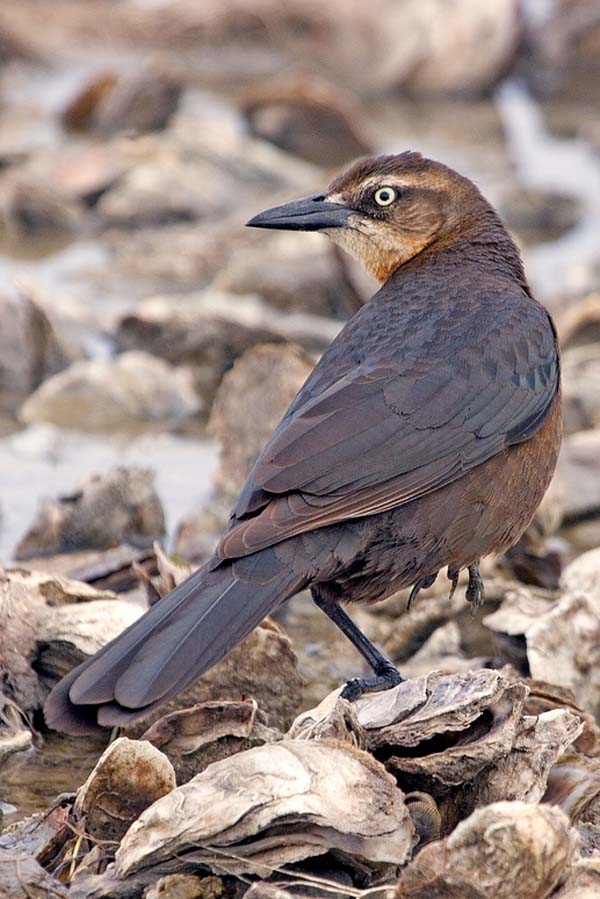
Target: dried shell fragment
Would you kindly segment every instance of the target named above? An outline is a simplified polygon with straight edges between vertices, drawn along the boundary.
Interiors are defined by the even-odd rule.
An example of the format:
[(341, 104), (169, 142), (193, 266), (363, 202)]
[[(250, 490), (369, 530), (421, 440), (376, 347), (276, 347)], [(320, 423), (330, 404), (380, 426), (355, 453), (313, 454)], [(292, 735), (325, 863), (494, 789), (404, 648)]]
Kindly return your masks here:
[(468, 798), (472, 808), (503, 799), (540, 802), (545, 792), (552, 767), (564, 751), (571, 746), (583, 729), (583, 722), (568, 709), (555, 709), (534, 717), (526, 715), (521, 719), (511, 752), (482, 773), (475, 788)]
[(597, 857), (593, 859), (582, 859), (573, 866), (571, 873), (563, 887), (557, 892), (552, 894), (552, 899), (596, 899), (600, 894), (600, 861)]
[(577, 838), (566, 817), (560, 810), (546, 806), (534, 806), (519, 802), (498, 802), (476, 811), (467, 819), (459, 824), (450, 836), (425, 847), (403, 872), (396, 891), (397, 899), (512, 899), (543, 899), (551, 894), (572, 862), (576, 850)]
[(239, 702), (215, 701), (196, 705), (191, 708), (178, 710), (160, 719), (151, 726), (142, 737), (167, 755), (174, 767), (179, 785), (187, 781), (214, 762), (258, 745), (279, 740), (281, 736), (280, 732), (265, 726), (265, 717), (259, 710), (255, 700)]
[(566, 593), (585, 593), (591, 598), (600, 601), (600, 547), (583, 553), (567, 566), (561, 577), (560, 586)]
[(66, 899), (67, 893), (66, 888), (49, 875), (38, 863), (34, 858), (26, 854), (22, 854), (13, 850), (0, 848), (0, 894), (3, 899), (46, 899), (49, 895), (56, 899)]
[(549, 774), (547, 789), (543, 801), (561, 808), (574, 823), (586, 823), (600, 827), (600, 760), (588, 758), (582, 755), (572, 752), (563, 756), (552, 768)]
[[(520, 684), (509, 684), (497, 671), (483, 669), (462, 674), (447, 675), (437, 672), (407, 681), (383, 693), (365, 695), (351, 705), (359, 727), (353, 731), (368, 750), (385, 758), (385, 764), (402, 777), (402, 783), (418, 789), (434, 789), (442, 785), (458, 785), (474, 778), (481, 770), (509, 752), (513, 745), (527, 690)], [(329, 696), (319, 707), (300, 716), (293, 725), (292, 734), (305, 736), (318, 731), (325, 732), (339, 712)]]
[(572, 712), (579, 718), (583, 725), (581, 733), (574, 742), (574, 748), (587, 756), (595, 756), (600, 755), (600, 729), (593, 716), (579, 706), (572, 691), (568, 688), (529, 678), (519, 678), (519, 680), (527, 686), (529, 691), (524, 708), (526, 715), (533, 716), (539, 716), (544, 712), (556, 709), (566, 709)]
[(389, 774), (367, 754), (333, 742), (288, 740), (252, 749), (216, 763), (148, 808), (126, 834), (116, 855), (116, 875), (122, 879), (149, 868), (172, 871), (192, 860), (208, 867), (215, 873), (270, 875), (272, 869), (335, 849), (362, 867), (403, 864), (409, 856), (415, 841), (414, 828), (400, 791)]
[(359, 723), (355, 709), (355, 703), (350, 703), (340, 698), (338, 689), (330, 694), (315, 708), (302, 713), (297, 717), (289, 731), (288, 736), (295, 739), (334, 739), (338, 741), (347, 743), (361, 749), (366, 749), (366, 733)]
[(93, 771), (78, 792), (73, 811), (84, 818), (86, 832), (97, 840), (119, 840), (144, 809), (174, 789), (176, 785), (174, 769), (166, 756), (146, 741), (135, 741), (122, 737), (111, 744), (102, 755)]
[(162, 878), (149, 888), (144, 895), (144, 899), (219, 899), (223, 894), (223, 883), (219, 878), (212, 876), (200, 878), (190, 874), (173, 874)]
[(593, 597), (580, 593), (567, 593), (557, 600), (544, 600), (523, 589), (517, 594), (509, 594), (506, 603), (496, 612), (486, 618), (485, 623), (490, 629), (505, 633), (524, 634), (527, 648), (527, 658), (532, 677), (572, 689), (577, 701), (586, 709), (595, 714), (600, 706), (600, 605)]

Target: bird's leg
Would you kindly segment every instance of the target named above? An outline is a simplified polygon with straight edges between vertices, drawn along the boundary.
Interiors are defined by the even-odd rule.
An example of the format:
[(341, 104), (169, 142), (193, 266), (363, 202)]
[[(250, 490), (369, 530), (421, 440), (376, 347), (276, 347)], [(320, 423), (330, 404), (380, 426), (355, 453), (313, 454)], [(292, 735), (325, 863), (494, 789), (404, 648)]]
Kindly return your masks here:
[(479, 560), (468, 566), (469, 580), (466, 592), (466, 598), (468, 602), (472, 604), (473, 610), (477, 610), (483, 604), (485, 597), (484, 583), (479, 572)]
[(412, 603), (422, 589), (426, 589), (433, 585), (437, 577), (438, 571), (435, 574), (423, 576), (415, 583), (410, 593), (407, 603), (407, 610), (410, 610)]
[(352, 702), (364, 693), (384, 691), (401, 683), (403, 679), (396, 667), (368, 640), (353, 621), (335, 600), (323, 596), (313, 587), (311, 593), (314, 602), (339, 628), (355, 647), (367, 662), (374, 673), (374, 677), (362, 678), (355, 678), (347, 682), (341, 693), (341, 697)]

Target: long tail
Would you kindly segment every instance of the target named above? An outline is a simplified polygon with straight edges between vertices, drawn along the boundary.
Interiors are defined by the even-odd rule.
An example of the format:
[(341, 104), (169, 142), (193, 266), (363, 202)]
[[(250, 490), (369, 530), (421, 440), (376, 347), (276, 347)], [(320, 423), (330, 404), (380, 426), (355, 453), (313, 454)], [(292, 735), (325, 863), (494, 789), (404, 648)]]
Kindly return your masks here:
[(270, 611), (303, 587), (303, 580), (298, 573), (284, 567), (271, 548), (210, 571), (207, 567), (200, 569), (154, 606), (94, 656), (81, 664), (55, 686), (47, 699), (44, 711), (47, 724), (52, 728), (74, 734), (88, 734), (102, 728), (125, 724), (182, 691), (218, 662), (251, 632)]

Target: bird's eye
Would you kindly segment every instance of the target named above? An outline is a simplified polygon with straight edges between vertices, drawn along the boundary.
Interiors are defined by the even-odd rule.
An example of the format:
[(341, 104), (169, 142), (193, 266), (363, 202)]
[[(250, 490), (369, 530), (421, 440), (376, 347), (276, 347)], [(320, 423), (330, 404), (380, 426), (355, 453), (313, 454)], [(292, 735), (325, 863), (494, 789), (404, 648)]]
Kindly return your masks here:
[(383, 207), (391, 205), (397, 199), (397, 193), (392, 187), (380, 187), (375, 191), (374, 196), (375, 201), (378, 205)]

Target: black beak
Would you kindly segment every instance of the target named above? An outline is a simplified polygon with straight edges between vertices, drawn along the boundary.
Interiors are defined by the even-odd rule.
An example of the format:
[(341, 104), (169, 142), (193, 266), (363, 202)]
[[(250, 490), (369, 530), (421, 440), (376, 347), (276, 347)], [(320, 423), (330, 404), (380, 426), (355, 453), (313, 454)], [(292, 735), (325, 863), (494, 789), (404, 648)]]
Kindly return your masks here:
[(324, 195), (320, 194), (297, 200), (263, 211), (247, 222), (247, 226), (253, 227), (289, 230), (314, 231), (331, 228), (340, 228), (346, 225), (352, 210), (342, 205), (324, 201)]

